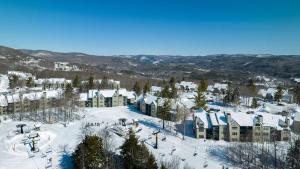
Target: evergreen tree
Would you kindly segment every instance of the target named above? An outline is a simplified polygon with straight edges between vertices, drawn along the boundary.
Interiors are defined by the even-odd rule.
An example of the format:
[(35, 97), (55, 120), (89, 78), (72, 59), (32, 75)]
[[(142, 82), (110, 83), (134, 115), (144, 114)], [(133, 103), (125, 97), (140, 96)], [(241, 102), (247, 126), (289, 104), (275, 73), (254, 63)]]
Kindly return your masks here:
[(257, 108), (259, 106), (257, 102), (257, 100), (258, 99), (254, 98), (253, 97), (252, 102), (251, 108)]
[[(124, 168), (129, 169), (146, 169), (146, 167), (150, 166), (154, 166), (155, 168), (155, 160), (151, 159), (152, 158), (148, 150), (144, 144), (139, 144), (137, 138), (131, 128), (129, 131), (129, 135), (121, 147), (121, 154), (123, 158), (124, 164)], [(150, 164), (149, 161), (152, 161)]]
[(235, 88), (233, 91), (232, 96), (232, 102), (235, 102), (233, 103), (238, 104), (240, 100), (240, 95), (239, 88)]
[(26, 86), (29, 87), (33, 87), (34, 86), (34, 82), (32, 78), (33, 77), (29, 77), (26, 82)]
[(106, 161), (106, 159), (103, 148), (102, 140), (100, 137), (96, 136), (86, 136), (84, 140), (77, 146), (75, 151), (72, 156), (74, 167), (76, 169), (84, 169), (82, 168), (89, 169), (100, 169), (104, 168)]
[(158, 112), (158, 117), (162, 119), (163, 121), (163, 130), (165, 127), (165, 120), (170, 120), (170, 116), (171, 104), (169, 99), (165, 99), (163, 106), (159, 108), (157, 114)]
[[(177, 96), (177, 90), (175, 86), (176, 81), (175, 77), (171, 77), (169, 81), (168, 90), (168, 98), (176, 98)], [(171, 91), (169, 91), (169, 88), (171, 88)]]
[(170, 96), (169, 85), (165, 85), (162, 91), (162, 97), (165, 98), (169, 98)]
[[(100, 88), (101, 89), (106, 89), (110, 88), (108, 81), (108, 78), (105, 76), (104, 76), (101, 81)], [(112, 89), (112, 86), (111, 87)]]
[(294, 91), (294, 95), (295, 101), (297, 104), (300, 104), (300, 85), (299, 84), (295, 87)]
[(198, 86), (198, 90), (202, 91), (200, 92), (205, 92), (207, 90), (208, 84), (207, 80), (201, 80), (199, 85)]
[(17, 86), (19, 79), (19, 77), (15, 75), (12, 75), (9, 79), (9, 84), (11, 88), (15, 88)]
[(158, 169), (158, 167), (154, 156), (152, 155), (154, 154), (150, 154), (148, 158), (148, 161), (146, 165), (146, 169)]
[(73, 88), (71, 83), (67, 83), (65, 90), (65, 97), (67, 98), (71, 98), (73, 94)]
[(283, 95), (283, 88), (280, 84), (277, 88), (277, 90), (274, 97), (274, 100), (278, 102), (280, 101)]
[(144, 95), (148, 92), (150, 92), (150, 82), (148, 82), (150, 81), (146, 82), (143, 89), (143, 93)]
[(177, 96), (177, 87), (176, 89), (175, 84), (172, 84), (171, 88), (171, 92), (170, 93), (169, 98), (171, 98), (175, 99)]
[(77, 88), (80, 87), (80, 79), (78, 75), (76, 75), (75, 78), (74, 78), (72, 83), (73, 87)]
[(206, 103), (205, 96), (202, 91), (204, 90), (202, 90), (203, 88), (202, 89), (201, 84), (198, 85), (198, 90), (196, 92), (198, 93), (194, 96), (195, 98), (195, 107), (196, 109), (203, 108), (205, 111), (207, 108)]
[(92, 76), (90, 76), (88, 80), (88, 89), (90, 90), (94, 88), (94, 77)]
[(162, 164), (160, 168), (161, 169), (167, 169), (166, 165), (164, 164)]
[(175, 87), (175, 83), (176, 81), (175, 77), (171, 77), (169, 81), (169, 85), (172, 86), (174, 85)]
[(138, 81), (136, 81), (133, 87), (133, 92), (134, 90), (136, 94), (139, 95), (141, 94), (141, 89), (140, 85)]
[(294, 169), (299, 169), (300, 167), (300, 140), (299, 137), (289, 149), (287, 155), (287, 163), (289, 168)]
[(256, 92), (256, 88), (255, 81), (253, 79), (249, 79), (248, 82), (248, 83), (247, 87), (250, 92), (251, 96), (255, 96)]

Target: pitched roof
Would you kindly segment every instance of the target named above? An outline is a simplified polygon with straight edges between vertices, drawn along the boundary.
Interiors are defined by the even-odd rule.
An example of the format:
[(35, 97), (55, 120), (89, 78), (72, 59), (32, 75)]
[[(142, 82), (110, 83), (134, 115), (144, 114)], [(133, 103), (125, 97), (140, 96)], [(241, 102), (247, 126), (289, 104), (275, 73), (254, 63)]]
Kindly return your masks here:
[(197, 110), (194, 114), (194, 117), (199, 118), (204, 124), (204, 128), (211, 128), (212, 126), (211, 121), (210, 121), (208, 113), (204, 110), (202, 109)]

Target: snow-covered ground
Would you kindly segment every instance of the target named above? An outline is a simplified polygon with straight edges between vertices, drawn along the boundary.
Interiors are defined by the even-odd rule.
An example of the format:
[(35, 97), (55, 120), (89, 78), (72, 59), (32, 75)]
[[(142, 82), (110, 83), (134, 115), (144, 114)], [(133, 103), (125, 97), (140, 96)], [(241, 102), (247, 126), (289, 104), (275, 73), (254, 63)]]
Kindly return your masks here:
[[(143, 115), (137, 112), (133, 107), (123, 107), (101, 108), (86, 108), (83, 119), (71, 123), (65, 127), (61, 124), (41, 124), (41, 131), (33, 131), (39, 133), (39, 141), (36, 142), (40, 152), (34, 153), (30, 153), (30, 144), (25, 143), (31, 143), (24, 134), (16, 134), (17, 129), (15, 125), (22, 123), (28, 124), (24, 131), (33, 128), (34, 122), (20, 122), (8, 120), (4, 121), (0, 124), (0, 169), (25, 169), (44, 168), (51, 163), (48, 161), (52, 159), (52, 168), (70, 168), (71, 164), (71, 160), (70, 156), (73, 151), (75, 146), (79, 143), (81, 130), (82, 125), (88, 123), (97, 123), (101, 125), (92, 128), (95, 132), (107, 126), (111, 127), (118, 123), (119, 118), (126, 118), (128, 123), (134, 119), (138, 119), (140, 131), (136, 133), (140, 140), (144, 140), (147, 146), (155, 155), (158, 161), (168, 161), (174, 158), (179, 158), (182, 167), (186, 163), (195, 168), (204, 168), (203, 164), (207, 163), (207, 169), (216, 169), (221, 168), (225, 161), (221, 160), (219, 155), (215, 156), (210, 154), (217, 152), (222, 153), (219, 149), (228, 143), (221, 141), (210, 141), (198, 140), (192, 137), (191, 128), (189, 128), (184, 141), (180, 134), (176, 134), (174, 128), (167, 127), (169, 131), (164, 131), (159, 134), (159, 142), (158, 149), (153, 148), (155, 138), (152, 132), (162, 127), (161, 122), (159, 119)], [(114, 140), (114, 146), (118, 153), (118, 147), (123, 143), (124, 138), (112, 133)], [(162, 141), (163, 137), (167, 140)], [(169, 125), (174, 127), (176, 125)]]

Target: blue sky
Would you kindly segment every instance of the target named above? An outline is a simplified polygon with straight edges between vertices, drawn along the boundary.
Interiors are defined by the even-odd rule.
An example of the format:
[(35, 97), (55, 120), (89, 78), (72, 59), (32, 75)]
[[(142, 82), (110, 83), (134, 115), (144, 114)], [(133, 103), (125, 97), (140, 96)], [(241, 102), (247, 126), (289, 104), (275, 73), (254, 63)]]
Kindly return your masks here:
[(131, 1), (121, 0), (16, 0), (0, 0), (0, 45), (8, 46), (16, 48), (41, 49), (68, 52), (82, 52), (103, 55), (134, 54), (157, 54), (188, 55), (199, 55), (223, 53), (259, 53), (282, 54), (300, 54), (300, 0), (218, 0), (194, 0), (135, 0)]

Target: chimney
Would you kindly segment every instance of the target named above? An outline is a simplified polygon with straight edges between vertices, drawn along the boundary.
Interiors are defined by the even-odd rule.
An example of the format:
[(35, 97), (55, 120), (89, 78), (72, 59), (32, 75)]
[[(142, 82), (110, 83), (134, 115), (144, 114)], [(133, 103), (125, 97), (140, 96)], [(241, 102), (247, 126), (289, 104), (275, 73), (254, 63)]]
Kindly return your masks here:
[(288, 128), (290, 125), (290, 118), (289, 120), (288, 116), (286, 116), (285, 122)]
[(229, 124), (230, 124), (231, 118), (231, 113), (227, 113), (223, 112), (226, 114), (227, 122)]
[(258, 121), (261, 125), (263, 122), (263, 116), (261, 115), (256, 116), (258, 117)]

